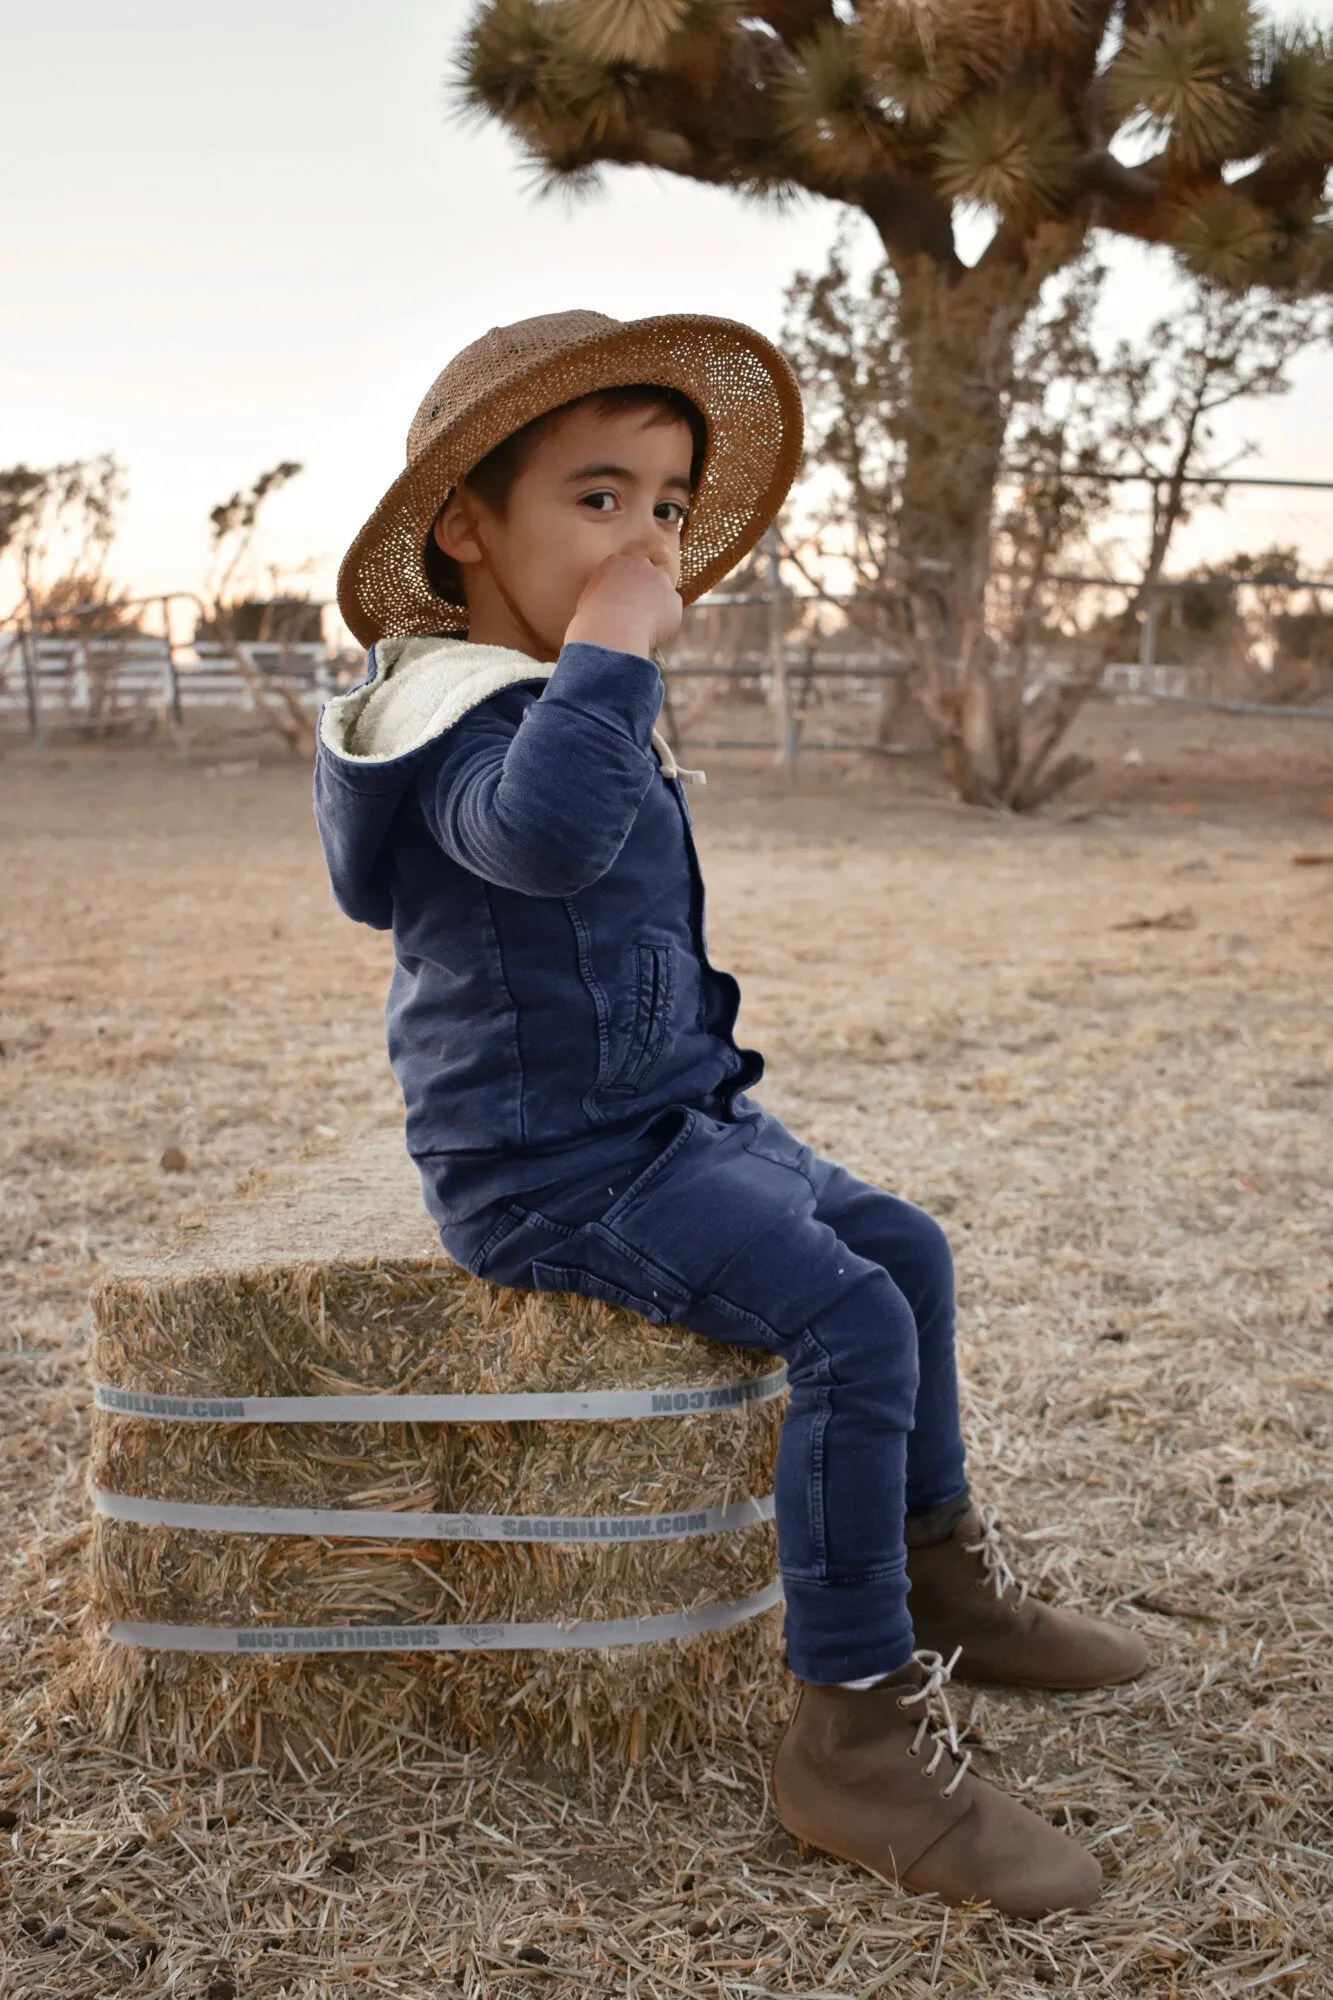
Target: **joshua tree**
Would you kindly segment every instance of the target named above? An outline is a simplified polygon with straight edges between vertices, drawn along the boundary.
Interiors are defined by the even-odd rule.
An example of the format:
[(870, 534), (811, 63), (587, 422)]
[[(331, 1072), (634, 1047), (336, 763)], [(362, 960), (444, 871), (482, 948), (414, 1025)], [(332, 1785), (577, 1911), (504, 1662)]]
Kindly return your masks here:
[[(870, 218), (893, 269), (911, 421), (902, 473), (897, 545), (907, 576), (931, 575), (930, 632), (919, 635), (936, 659), (963, 662), (982, 627), (993, 510), (1016, 342), (1047, 278), (1078, 256), (1093, 229), (1166, 246), (1196, 275), (1237, 291), (1323, 289), (1333, 269), (1333, 233), (1321, 206), (1326, 172), (1333, 159), (1333, 54), (1315, 27), (1271, 20), (1236, 0), (753, 0), (482, 0), (461, 43), (456, 86), (469, 110), (498, 118), (517, 136), (549, 185), (591, 186), (602, 163), (649, 166), (775, 202), (813, 193)], [(959, 255), (955, 223), (964, 211), (985, 211), (995, 224), (985, 249), (970, 266)]]

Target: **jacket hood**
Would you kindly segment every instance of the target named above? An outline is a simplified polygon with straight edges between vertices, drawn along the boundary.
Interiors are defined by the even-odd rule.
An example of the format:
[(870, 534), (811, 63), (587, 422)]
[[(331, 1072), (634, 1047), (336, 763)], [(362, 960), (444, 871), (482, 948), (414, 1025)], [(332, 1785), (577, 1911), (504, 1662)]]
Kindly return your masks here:
[(472, 709), (511, 684), (549, 679), (551, 667), (515, 650), (448, 637), (396, 637), (380, 641), (369, 653), (369, 680), (325, 705), (320, 722), (320, 743), (344, 761), (362, 765), (383, 765), (424, 748)]

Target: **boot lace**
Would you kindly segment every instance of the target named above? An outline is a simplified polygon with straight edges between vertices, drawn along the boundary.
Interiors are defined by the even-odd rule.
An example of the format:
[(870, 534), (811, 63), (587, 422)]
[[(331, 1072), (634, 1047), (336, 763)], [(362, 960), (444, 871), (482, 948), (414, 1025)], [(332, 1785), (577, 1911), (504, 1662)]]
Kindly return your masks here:
[(899, 1698), (899, 1706), (906, 1710), (920, 1703), (922, 1710), (919, 1724), (907, 1754), (918, 1756), (926, 1739), (930, 1739), (934, 1749), (925, 1769), (926, 1776), (934, 1776), (947, 1753), (958, 1766), (947, 1784), (942, 1789), (941, 1796), (948, 1799), (955, 1793), (971, 1765), (971, 1752), (963, 1750), (958, 1738), (957, 1727), (944, 1692), (962, 1650), (960, 1645), (946, 1662), (939, 1652), (920, 1650), (911, 1655), (925, 1676), (919, 1689)]
[(979, 1541), (962, 1545), (966, 1552), (980, 1554), (986, 1580), (992, 1584), (997, 1599), (1003, 1599), (1010, 1588), (1018, 1592), (1015, 1609), (1022, 1605), (1029, 1593), (1029, 1585), (1019, 1582), (1004, 1553), (1001, 1540), (999, 1516), (994, 1506), (986, 1502), (979, 1510), (981, 1537)]

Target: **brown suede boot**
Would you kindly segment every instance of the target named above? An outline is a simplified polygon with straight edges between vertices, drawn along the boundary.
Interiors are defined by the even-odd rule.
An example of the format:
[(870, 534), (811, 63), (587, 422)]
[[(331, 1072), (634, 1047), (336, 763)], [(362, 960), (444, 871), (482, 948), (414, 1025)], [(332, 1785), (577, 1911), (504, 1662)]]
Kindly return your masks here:
[(958, 1680), (1053, 1690), (1087, 1689), (1134, 1679), (1150, 1664), (1149, 1648), (1136, 1633), (1072, 1611), (1056, 1609), (1035, 1598), (1016, 1579), (1004, 1555), (994, 1507), (968, 1507), (944, 1542), (919, 1548), (908, 1545), (909, 1609), (918, 1643), (948, 1656), (959, 1650)]
[(1008, 1915), (1039, 1918), (1060, 1910), (1086, 1909), (1099, 1895), (1102, 1874), (1095, 1860), (1047, 1822), (969, 1772), (970, 1754), (961, 1751), (943, 1692), (951, 1668), (938, 1654), (919, 1651), (899, 1673), (866, 1691), (804, 1683), (792, 1717), (773, 1757), (772, 1788), (778, 1818), (798, 1840), (865, 1868), (892, 1887), (938, 1895), (950, 1904), (987, 1903)]

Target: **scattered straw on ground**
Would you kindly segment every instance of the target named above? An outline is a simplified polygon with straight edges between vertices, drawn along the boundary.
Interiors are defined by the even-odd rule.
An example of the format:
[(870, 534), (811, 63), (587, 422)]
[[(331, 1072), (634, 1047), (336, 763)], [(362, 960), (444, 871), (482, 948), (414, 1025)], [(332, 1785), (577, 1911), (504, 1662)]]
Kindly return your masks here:
[[(1026, 1572), (1078, 1604), (1113, 1607), (1151, 1634), (1160, 1663), (1137, 1687), (1047, 1700), (993, 1692), (968, 1701), (981, 1764), (1097, 1850), (1108, 1892), (1087, 1917), (1035, 1926), (909, 1900), (834, 1862), (802, 1861), (767, 1808), (763, 1728), (700, 1755), (654, 1753), (589, 1796), (556, 1771), (402, 1736), (391, 1763), (382, 1739), (341, 1772), (147, 1772), (39, 1699), (77, 1639), (85, 1557), (85, 1296), (102, 1260), (148, 1242), (173, 1211), (295, 1153), (332, 1154), (395, 1113), (379, 1043), (385, 946), (331, 914), (309, 836), (304, 776), (279, 770), (218, 776), (77, 760), (44, 778), (6, 767), (5, 979), (0, 986), (5, 1336), (0, 1432), (10, 1545), (0, 1591), (7, 1673), (0, 1705), (0, 1991), (11, 1995), (367, 1996), (778, 1995), (1198, 1996), (1333, 1994), (1329, 1488), (1333, 870), (1291, 867), (1291, 853), (1333, 846), (1328, 825), (1218, 806), (1030, 826), (976, 820), (927, 801), (878, 812), (869, 784), (821, 780), (791, 806), (763, 783), (711, 786), (702, 806), (713, 947), (745, 980), (747, 1030), (771, 1055), (767, 1105), (826, 1151), (937, 1210), (958, 1251), (975, 1483), (1001, 1505)], [(184, 1175), (158, 1168), (169, 1144), (186, 1154)]]

